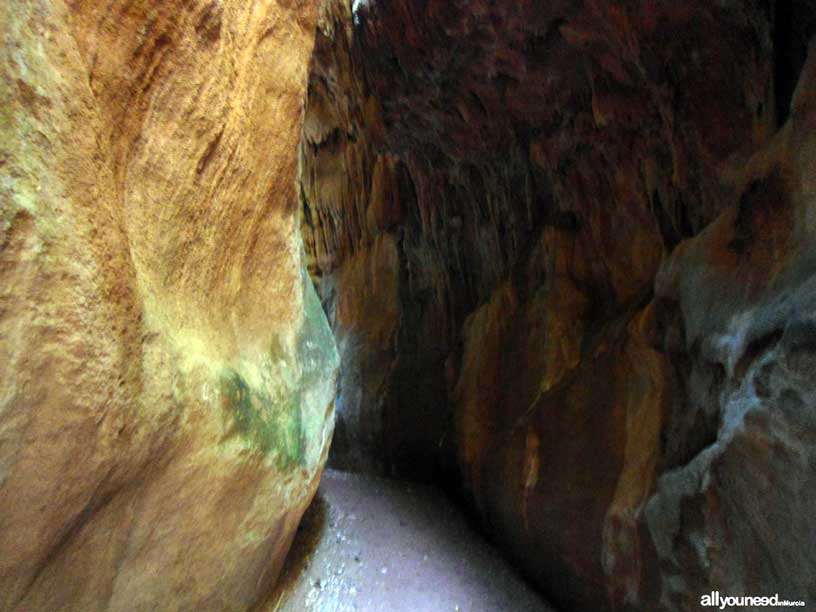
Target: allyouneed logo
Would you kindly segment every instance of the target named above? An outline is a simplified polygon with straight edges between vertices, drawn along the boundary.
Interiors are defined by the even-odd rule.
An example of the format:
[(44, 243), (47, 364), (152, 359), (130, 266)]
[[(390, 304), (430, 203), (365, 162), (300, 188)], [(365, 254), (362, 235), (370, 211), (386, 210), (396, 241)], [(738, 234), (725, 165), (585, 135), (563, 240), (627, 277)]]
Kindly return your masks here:
[(772, 607), (789, 606), (804, 607), (806, 602), (799, 600), (793, 600), (781, 599), (778, 594), (771, 596), (721, 596), (718, 590), (701, 596), (701, 606), (706, 607), (715, 607), (721, 610), (731, 607), (746, 607), (750, 606), (759, 607)]

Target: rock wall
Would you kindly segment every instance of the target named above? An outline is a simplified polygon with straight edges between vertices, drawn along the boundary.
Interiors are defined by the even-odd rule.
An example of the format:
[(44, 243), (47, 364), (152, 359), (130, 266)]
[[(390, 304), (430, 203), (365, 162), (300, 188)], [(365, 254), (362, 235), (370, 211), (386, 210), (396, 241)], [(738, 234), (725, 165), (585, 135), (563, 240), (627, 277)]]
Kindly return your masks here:
[(299, 518), (314, 493), (332, 432), (336, 348), (303, 262), (295, 184), (299, 127), (317, 11), (314, 2), (129, 1), (59, 0), (47, 2), (12, 0), (0, 4), (0, 555), (0, 610), (243, 610), (254, 604), (276, 577)]
[(706, 590), (815, 600), (813, 542), (813, 386), (805, 381), (810, 361), (813, 208), (812, 65), (799, 80), (816, 17), (809, 2), (657, 2), (653, 0), (524, 2), (329, 2), (318, 25), (301, 146), (303, 229), (310, 267), (330, 316), (342, 358), (333, 462), (340, 467), (457, 482), (497, 542), (563, 610), (689, 610)]

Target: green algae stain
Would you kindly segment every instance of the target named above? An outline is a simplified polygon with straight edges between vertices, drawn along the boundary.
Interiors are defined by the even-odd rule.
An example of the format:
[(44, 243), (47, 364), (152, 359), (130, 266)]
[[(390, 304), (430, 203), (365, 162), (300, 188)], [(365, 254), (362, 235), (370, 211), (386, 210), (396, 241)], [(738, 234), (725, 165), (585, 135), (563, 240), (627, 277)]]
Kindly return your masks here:
[(276, 401), (265, 391), (251, 388), (242, 376), (233, 370), (229, 370), (221, 380), (221, 390), (228, 416), (232, 418), (235, 431), (247, 441), (252, 448), (272, 458), (280, 469), (284, 469), (303, 464), (305, 451), (299, 405), (300, 401), (298, 392), (285, 399)]
[(335, 393), (335, 377), (339, 362), (335, 342), (318, 297), (304, 267), (302, 271), (302, 284), (304, 312), (293, 348), (287, 350), (280, 338), (273, 337), (262, 363), (243, 365), (260, 368), (259, 384), (253, 386), (234, 367), (223, 370), (220, 385), (226, 417), (230, 419), (234, 431), (252, 448), (268, 456), (281, 469), (299, 466), (313, 469), (322, 455), (323, 447), (329, 441), (333, 427), (333, 413), (327, 412)]

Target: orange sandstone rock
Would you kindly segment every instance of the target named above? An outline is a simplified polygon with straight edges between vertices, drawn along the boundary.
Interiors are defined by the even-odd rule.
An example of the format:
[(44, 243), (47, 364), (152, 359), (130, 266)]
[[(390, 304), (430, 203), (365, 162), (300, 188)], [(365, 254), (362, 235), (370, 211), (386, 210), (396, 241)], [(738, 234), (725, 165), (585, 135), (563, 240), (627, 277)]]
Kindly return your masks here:
[(335, 347), (302, 260), (295, 192), (296, 146), (317, 10), (313, 2), (107, 2), (73, 0), (43, 3), (12, 0), (0, 6), (0, 436), (0, 610), (236, 610), (249, 608), (275, 579), (300, 516), (315, 490), (332, 432)]

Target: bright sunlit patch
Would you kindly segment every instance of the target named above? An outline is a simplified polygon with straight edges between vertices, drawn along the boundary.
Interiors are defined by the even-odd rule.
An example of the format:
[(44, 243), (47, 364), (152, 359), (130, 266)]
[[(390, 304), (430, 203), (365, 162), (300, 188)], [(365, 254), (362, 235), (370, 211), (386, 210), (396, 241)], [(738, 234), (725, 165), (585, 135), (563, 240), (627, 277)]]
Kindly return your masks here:
[(352, 10), (353, 14), (356, 14), (360, 8), (368, 8), (369, 4), (370, 4), (370, 0), (353, 0), (352, 6)]
[(353, 0), (352, 5), (352, 14), (353, 20), (355, 25), (360, 25), (360, 20), (359, 11), (362, 9), (368, 9), (371, 4), (371, 0)]

